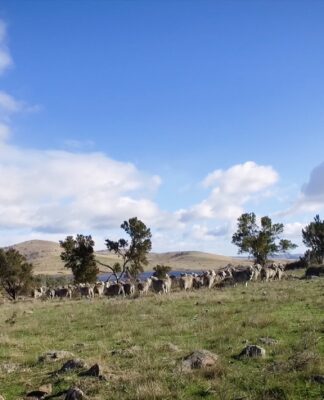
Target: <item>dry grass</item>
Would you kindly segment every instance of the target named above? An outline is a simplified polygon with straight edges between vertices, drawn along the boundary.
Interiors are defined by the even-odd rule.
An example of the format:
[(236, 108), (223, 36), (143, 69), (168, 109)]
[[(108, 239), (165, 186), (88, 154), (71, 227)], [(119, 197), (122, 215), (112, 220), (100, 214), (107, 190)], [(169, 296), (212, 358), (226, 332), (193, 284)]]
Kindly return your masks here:
[[(240, 397), (251, 400), (296, 399), (320, 400), (324, 395), (324, 387), (311, 379), (312, 375), (324, 373), (323, 309), (324, 303), (324, 281), (287, 281), (269, 283), (256, 283), (244, 288), (240, 286), (221, 290), (205, 290), (187, 293), (174, 293), (169, 296), (159, 296), (151, 295), (147, 298), (57, 301), (32, 301), (0, 305), (0, 393), (7, 400), (22, 399), (27, 391), (46, 383), (52, 383), (55, 393), (75, 384), (82, 388), (91, 399), (129, 400), (140, 399), (211, 399), (232, 400)], [(38, 356), (51, 349), (70, 351), (90, 365), (96, 362), (100, 364), (108, 381), (100, 381), (93, 378), (81, 378), (74, 373), (55, 375), (50, 374), (61, 367), (63, 361), (38, 363)], [(191, 373), (181, 373), (179, 366), (182, 358), (196, 349), (206, 349), (219, 355), (219, 362), (214, 366), (204, 370), (196, 370)], [(237, 360), (235, 357), (247, 343), (258, 344), (260, 337), (269, 337), (279, 340), (277, 345), (262, 345), (267, 351), (266, 358), (258, 360)], [(14, 324), (7, 322), (14, 314)]]

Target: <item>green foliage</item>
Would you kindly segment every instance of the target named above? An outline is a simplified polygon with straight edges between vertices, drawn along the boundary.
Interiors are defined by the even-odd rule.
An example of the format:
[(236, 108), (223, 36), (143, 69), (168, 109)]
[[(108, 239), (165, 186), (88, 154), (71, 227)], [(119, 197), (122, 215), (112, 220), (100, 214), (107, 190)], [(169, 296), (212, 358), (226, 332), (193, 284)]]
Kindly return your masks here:
[(0, 283), (2, 287), (8, 295), (10, 299), (15, 300), (19, 294), (27, 291), (30, 287), (33, 281), (33, 265), (27, 262), (26, 258), (16, 250), (12, 248), (5, 250), (0, 248)]
[(45, 286), (50, 288), (54, 288), (62, 286), (66, 286), (73, 283), (73, 280), (71, 276), (65, 275), (62, 276), (48, 275), (41, 274), (34, 277), (34, 281), (37, 286)]
[(239, 247), (239, 253), (247, 253), (254, 258), (256, 263), (263, 265), (265, 265), (269, 256), (273, 256), (280, 252), (284, 252), (290, 249), (296, 248), (297, 246), (287, 239), (280, 239), (280, 235), (283, 233), (284, 225), (280, 223), (273, 224), (271, 219), (267, 216), (261, 217), (261, 226), (259, 227), (256, 221), (256, 217), (254, 213), (243, 213), (238, 219), (238, 228), (232, 237), (232, 243)]
[(136, 216), (122, 223), (121, 228), (130, 236), (130, 241), (122, 238), (117, 241), (106, 239), (106, 243), (107, 249), (120, 257), (122, 263), (117, 263), (111, 266), (99, 263), (108, 267), (116, 277), (117, 280), (121, 278), (126, 272), (135, 277), (141, 272), (143, 271), (143, 266), (148, 265), (147, 255), (152, 247), (151, 237), (152, 237), (150, 229), (140, 220)]
[(313, 262), (320, 264), (324, 263), (324, 220), (321, 220), (319, 215), (316, 215), (313, 222), (308, 225), (302, 230), (303, 242), (309, 249), (304, 256), (308, 258), (310, 263)]
[(94, 249), (94, 242), (91, 236), (86, 236), (78, 234), (75, 239), (73, 236), (67, 236), (64, 241), (60, 241), (60, 245), (64, 250), (61, 254), (61, 260), (65, 262), (65, 267), (71, 269), (73, 273), (75, 282), (80, 283), (88, 282), (91, 283), (95, 282), (97, 275), (99, 271), (97, 267), (95, 258)]
[(158, 278), (162, 279), (166, 277), (166, 273), (167, 274), (173, 269), (170, 266), (162, 265), (157, 264), (153, 269), (155, 271), (153, 275)]

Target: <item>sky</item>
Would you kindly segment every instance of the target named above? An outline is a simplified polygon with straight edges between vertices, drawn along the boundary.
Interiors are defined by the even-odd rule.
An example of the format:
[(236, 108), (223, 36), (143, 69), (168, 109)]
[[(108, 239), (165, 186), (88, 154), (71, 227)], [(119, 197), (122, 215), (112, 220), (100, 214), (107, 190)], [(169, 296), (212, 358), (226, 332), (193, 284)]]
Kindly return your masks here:
[(324, 210), (324, 1), (259, 1), (182, 1), (26, 0), (1, 0), (0, 8), (0, 245), (4, 246), (31, 239), (58, 240), (77, 233), (92, 234), (98, 248), (104, 248), (104, 239), (124, 236), (120, 226), (124, 220), (136, 215), (152, 229), (153, 251), (198, 250), (234, 256), (238, 251), (231, 243), (231, 237), (236, 228), (237, 218), (244, 212), (255, 212), (258, 217), (265, 215), (285, 224), (285, 236), (299, 245), (295, 252), (304, 252), (300, 233), (303, 227)]

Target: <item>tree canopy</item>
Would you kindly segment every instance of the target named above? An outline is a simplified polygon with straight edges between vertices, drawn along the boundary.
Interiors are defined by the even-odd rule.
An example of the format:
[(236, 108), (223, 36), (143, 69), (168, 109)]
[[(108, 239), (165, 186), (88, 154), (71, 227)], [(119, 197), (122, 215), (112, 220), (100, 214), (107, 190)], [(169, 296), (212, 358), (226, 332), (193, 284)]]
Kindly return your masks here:
[(92, 235), (86, 236), (79, 234), (75, 238), (72, 236), (67, 236), (64, 241), (60, 241), (60, 245), (64, 250), (60, 255), (65, 264), (65, 267), (71, 269), (76, 283), (81, 283), (87, 282), (92, 283), (96, 282), (97, 276), (99, 270), (97, 266), (94, 251), (94, 246), (95, 244), (91, 236)]
[(120, 261), (112, 265), (109, 265), (99, 262), (100, 265), (103, 265), (109, 268), (118, 280), (126, 273), (135, 278), (139, 273), (143, 271), (143, 266), (148, 264), (147, 256), (152, 247), (151, 237), (152, 237), (150, 229), (140, 220), (136, 216), (121, 224), (121, 228), (128, 234), (129, 240), (122, 238), (116, 241), (109, 239), (105, 241), (108, 251), (112, 252), (119, 257)]
[(170, 266), (157, 264), (153, 269), (154, 271), (153, 276), (154, 276), (161, 279), (165, 278), (166, 276), (172, 269)]
[(321, 220), (319, 215), (316, 215), (313, 221), (302, 230), (303, 242), (309, 249), (305, 254), (305, 255), (310, 261), (314, 261), (319, 264), (324, 264), (324, 220)]
[(33, 281), (33, 265), (27, 262), (26, 258), (20, 253), (16, 250), (12, 248), (6, 249), (0, 249), (0, 283), (3, 288), (6, 292), (10, 299), (15, 300), (19, 294), (29, 289)]
[(288, 250), (298, 247), (289, 240), (280, 238), (281, 235), (284, 229), (284, 225), (280, 223), (273, 224), (271, 219), (267, 216), (261, 217), (261, 226), (258, 226), (256, 219), (256, 215), (253, 213), (243, 213), (238, 219), (238, 226), (237, 230), (232, 237), (232, 243), (239, 247), (239, 253), (247, 253), (254, 258), (256, 263), (263, 265), (265, 265), (269, 257)]

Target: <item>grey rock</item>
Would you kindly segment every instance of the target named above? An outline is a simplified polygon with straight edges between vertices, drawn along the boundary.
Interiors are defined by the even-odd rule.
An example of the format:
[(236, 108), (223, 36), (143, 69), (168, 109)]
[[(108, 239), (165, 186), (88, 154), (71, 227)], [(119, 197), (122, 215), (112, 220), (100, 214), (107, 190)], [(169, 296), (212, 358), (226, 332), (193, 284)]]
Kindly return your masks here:
[(86, 399), (86, 397), (82, 390), (76, 387), (68, 390), (66, 395), (65, 400), (81, 400)]
[(71, 359), (67, 361), (66, 361), (58, 372), (63, 373), (68, 372), (75, 369), (79, 369), (86, 368), (87, 366), (85, 362), (81, 359)]
[(98, 364), (97, 363), (92, 366), (86, 371), (80, 373), (79, 376), (86, 376), (99, 377), (101, 375), (100, 372), (100, 368)]
[(194, 369), (197, 369), (209, 367), (213, 366), (217, 361), (219, 357), (215, 354), (209, 351), (205, 350), (198, 350), (193, 352), (187, 356), (182, 360), (181, 370), (184, 371), (190, 371)]
[(255, 345), (249, 345), (245, 347), (238, 356), (238, 358), (245, 357), (253, 357), (251, 358), (260, 357), (265, 357), (266, 353), (265, 349), (262, 348), (262, 347)]

